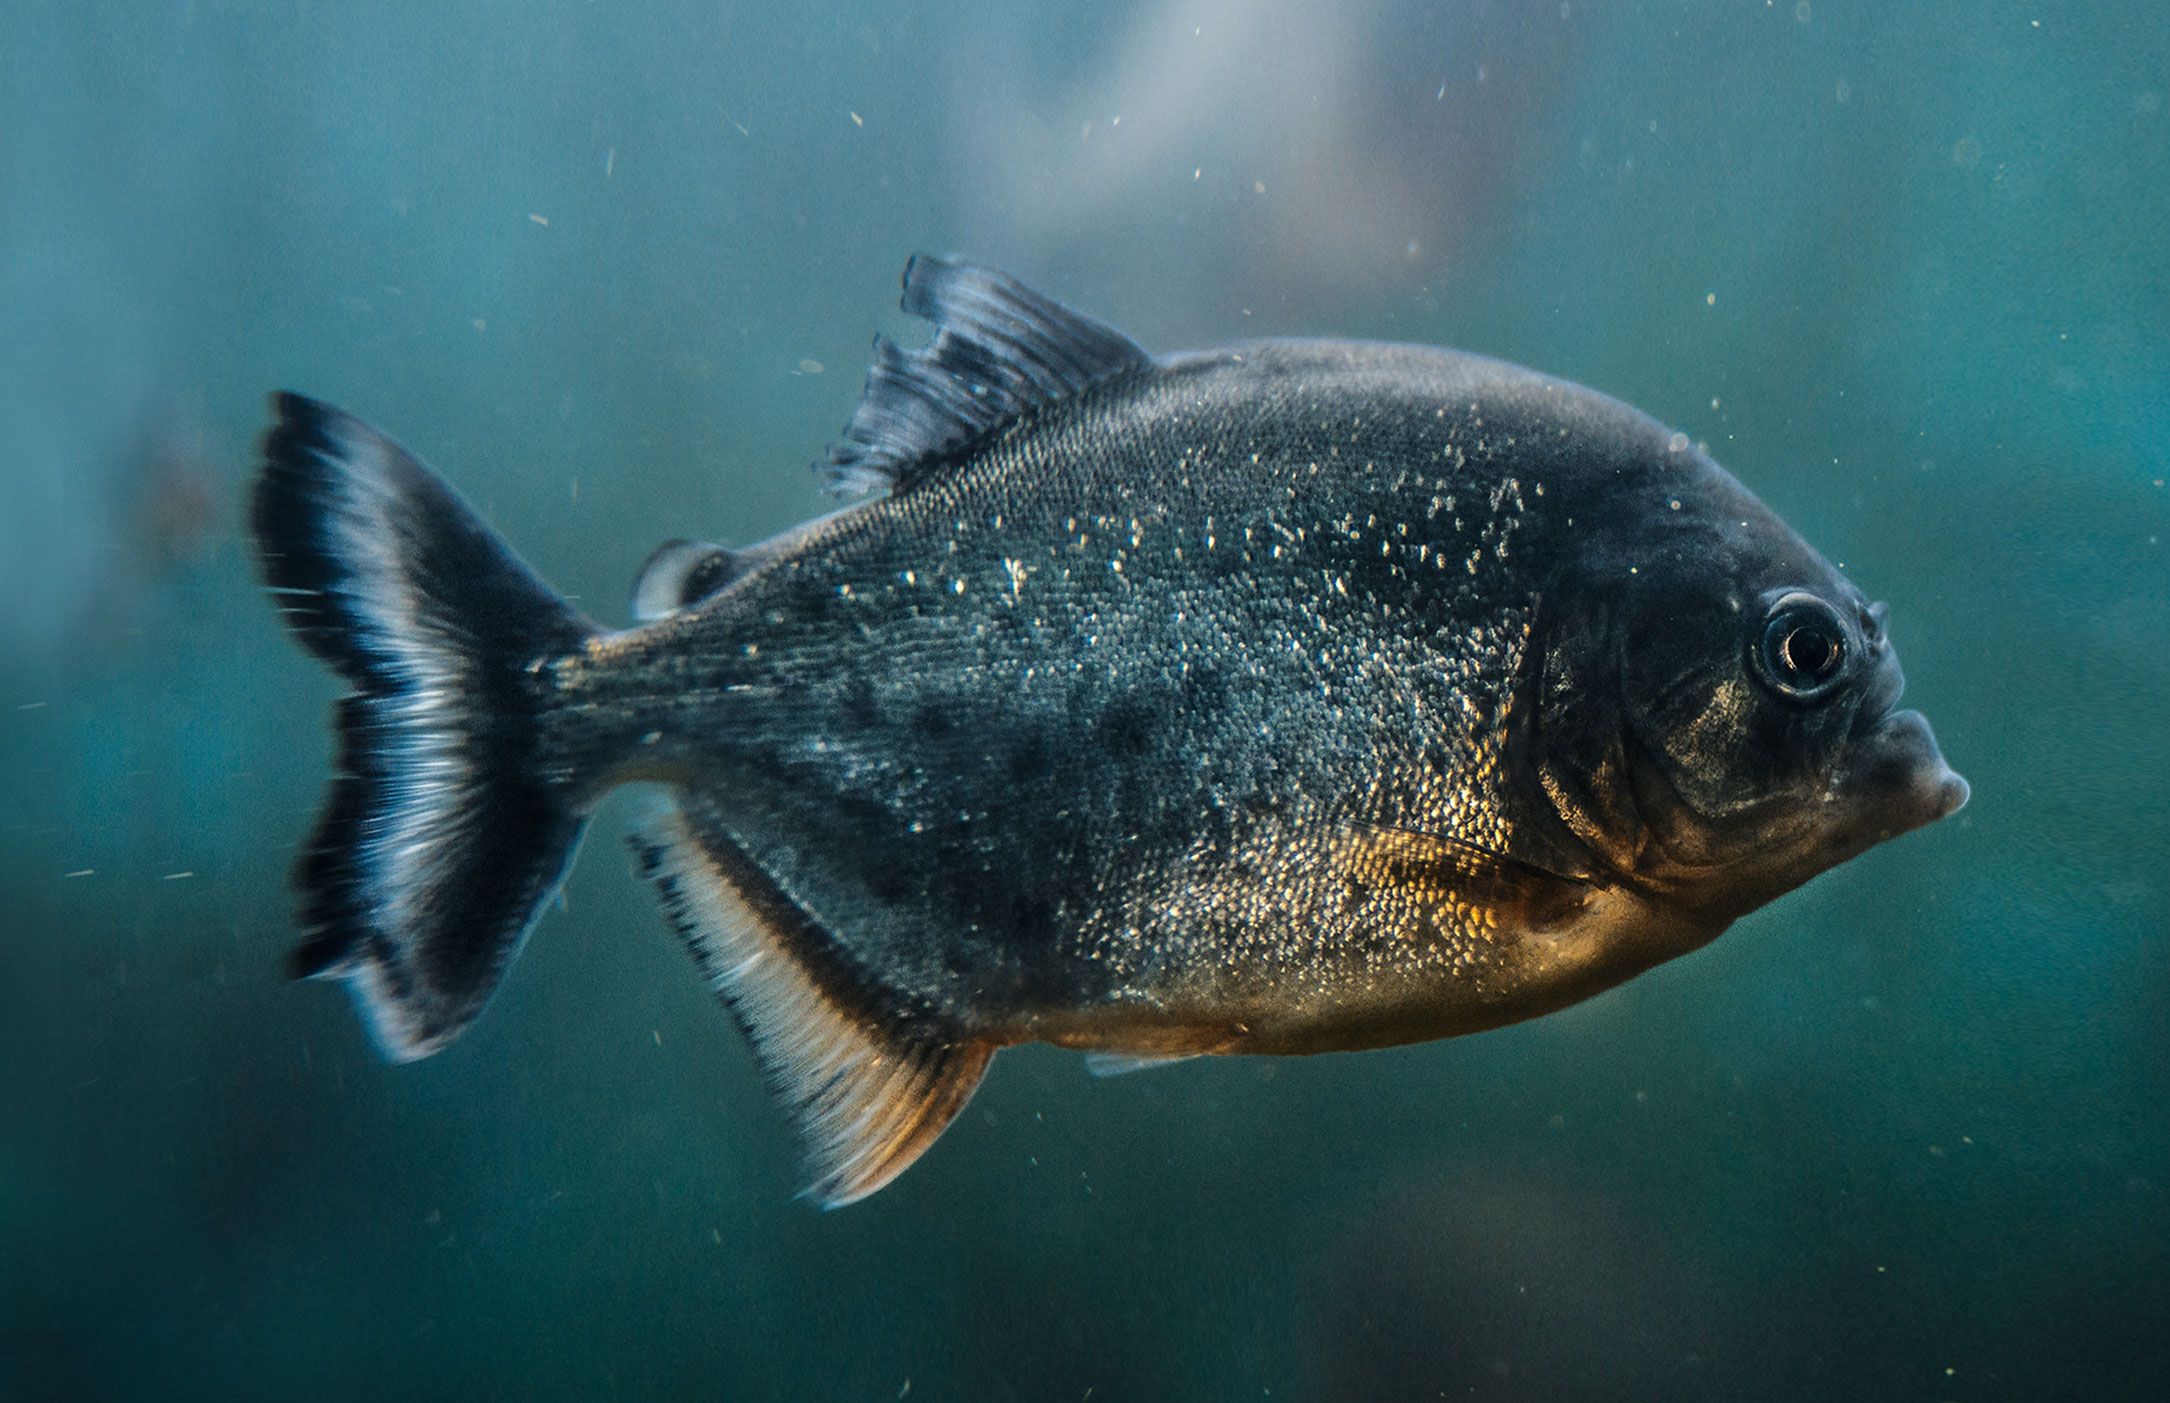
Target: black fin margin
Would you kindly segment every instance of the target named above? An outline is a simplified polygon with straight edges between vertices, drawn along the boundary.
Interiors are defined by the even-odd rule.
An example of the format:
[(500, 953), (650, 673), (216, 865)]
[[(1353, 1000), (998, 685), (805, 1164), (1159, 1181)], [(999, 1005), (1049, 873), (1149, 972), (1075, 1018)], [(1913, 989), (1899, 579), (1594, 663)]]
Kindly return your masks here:
[(817, 469), (832, 492), (869, 491), (902, 487), (924, 466), (953, 454), (1027, 410), (1067, 397), (1118, 373), (1150, 365), (1146, 351), (1112, 328), (1066, 308), (1002, 273), (972, 263), (915, 255), (904, 270), (901, 308), (936, 324), (935, 339), (922, 350), (906, 351), (878, 335), (863, 397), (840, 438)]
[(434, 1051), (473, 1021), (569, 863), (586, 820), (557, 781), (539, 772), (535, 757), (541, 700), (532, 664), (578, 647), (594, 627), (539, 582), (433, 472), (363, 422), (323, 403), (284, 393), (276, 396), (251, 513), (264, 580), (298, 638), (354, 686), (336, 711), (341, 754), (322, 819), (295, 870), (306, 937), (290, 957), (294, 974), (345, 979), (385, 1053), (402, 1061)]

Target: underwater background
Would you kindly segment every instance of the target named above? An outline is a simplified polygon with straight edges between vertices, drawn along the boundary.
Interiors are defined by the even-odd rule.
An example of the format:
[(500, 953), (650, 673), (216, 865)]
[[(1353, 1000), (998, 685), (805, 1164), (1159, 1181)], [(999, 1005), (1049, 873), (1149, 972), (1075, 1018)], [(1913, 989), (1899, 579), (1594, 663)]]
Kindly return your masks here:
[[(2152, 7), (2115, 3), (1416, 3), (1412, 0), (870, 5), (12, 0), (0, 9), (0, 1398), (2006, 1399), (2163, 1397), (2170, 1368), (2170, 142), (2170, 27)], [(831, 506), (807, 470), (855, 404), (873, 331), (909, 336), (895, 280), (915, 249), (978, 257), (1163, 351), (1275, 333), (1438, 341), (1519, 361), (1623, 397), (1696, 438), (1890, 610), (1910, 692), (1974, 794), (1956, 818), (1872, 851), (1742, 921), (1718, 943), (1562, 1014), (1465, 1040), (1318, 1059), (1213, 1059), (1111, 1080), (1044, 1046), (1010, 1052), (927, 1159), (871, 1201), (826, 1214), (799, 1201), (791, 1134), (618, 841), (635, 806), (617, 798), (484, 1019), (440, 1056), (387, 1066), (337, 988), (283, 979), (294, 909), (284, 878), (327, 776), (332, 678), (288, 641), (259, 592), (239, 510), (268, 390), (290, 386), (371, 418), (442, 470), (547, 579), (611, 622), (645, 553), (664, 536), (752, 542)]]

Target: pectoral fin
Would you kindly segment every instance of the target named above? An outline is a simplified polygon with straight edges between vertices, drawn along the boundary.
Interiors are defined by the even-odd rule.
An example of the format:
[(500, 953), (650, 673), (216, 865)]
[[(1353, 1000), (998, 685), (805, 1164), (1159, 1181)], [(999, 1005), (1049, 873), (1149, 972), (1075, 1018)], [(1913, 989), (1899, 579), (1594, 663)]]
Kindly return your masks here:
[(1398, 828), (1365, 825), (1348, 830), (1342, 863), (1352, 885), (1429, 897), (1476, 916), (1495, 928), (1532, 931), (1550, 928), (1586, 906), (1597, 890), (1587, 879), (1550, 871), (1468, 839)]
[(1085, 1055), (1085, 1064), (1089, 1072), (1096, 1077), (1111, 1077), (1127, 1075), (1190, 1060), (1203, 1054), (1185, 1053), (1161, 1055), (1137, 1055), (1113, 1052), (1092, 1052)]

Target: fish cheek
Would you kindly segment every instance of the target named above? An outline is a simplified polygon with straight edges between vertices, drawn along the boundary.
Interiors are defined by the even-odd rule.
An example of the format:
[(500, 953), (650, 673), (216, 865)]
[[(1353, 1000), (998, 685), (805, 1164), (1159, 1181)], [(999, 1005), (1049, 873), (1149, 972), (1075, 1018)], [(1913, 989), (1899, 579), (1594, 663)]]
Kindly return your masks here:
[(1674, 687), (1669, 706), (1655, 706), (1634, 717), (1629, 759), (1636, 804), (1648, 827), (1658, 876), (1691, 886), (1704, 906), (1749, 910), (1804, 878), (1778, 875), (1830, 865), (1830, 858), (1803, 869), (1811, 854), (1828, 847), (1830, 763), (1849, 711), (1840, 705), (1805, 709), (1776, 698), (1751, 677), (1713, 667), (1696, 684)]
[(1754, 828), (1750, 813), (1783, 782), (1785, 746), (1761, 733), (1773, 720), (1740, 655), (1737, 620), (1719, 593), (1682, 589), (1662, 599), (1635, 599), (1626, 610), (1600, 603), (1548, 643), (1538, 695), (1536, 757), (1544, 794), (1573, 834), (1611, 869), (1624, 875), (1657, 876), (1657, 869), (1731, 860), (1733, 847)]
[(1722, 576), (1692, 570), (1671, 589), (1645, 603), (1624, 636), (1620, 662), (1627, 758), (1640, 809), (1656, 843), (1679, 861), (1722, 860), (1719, 851), (1749, 812), (1792, 783), (1801, 770), (1794, 718), (1749, 673), (1747, 627), (1741, 592)]
[(1736, 669), (1699, 668), (1674, 683), (1632, 717), (1634, 733), (1686, 809), (1716, 821), (1739, 814), (1771, 791), (1778, 778), (1783, 740), (1759, 713), (1765, 708), (1752, 682)]

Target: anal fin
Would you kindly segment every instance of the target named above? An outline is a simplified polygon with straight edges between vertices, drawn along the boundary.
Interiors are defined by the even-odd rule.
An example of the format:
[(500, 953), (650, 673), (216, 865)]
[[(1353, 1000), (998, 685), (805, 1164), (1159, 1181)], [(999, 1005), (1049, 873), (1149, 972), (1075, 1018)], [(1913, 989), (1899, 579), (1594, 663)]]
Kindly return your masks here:
[(720, 999), (729, 1007), (752, 1046), (766, 1079), (800, 1134), (809, 1176), (804, 1194), (829, 1208), (839, 1207), (873, 1194), (917, 1160), (969, 1101), (997, 1047), (985, 1040), (903, 1035), (847, 1008), (824, 989), (791, 948), (790, 931), (749, 888), (758, 878), (735, 848), (720, 848), (674, 811), (647, 824), (635, 844), (645, 870), (659, 885), (665, 910)]

